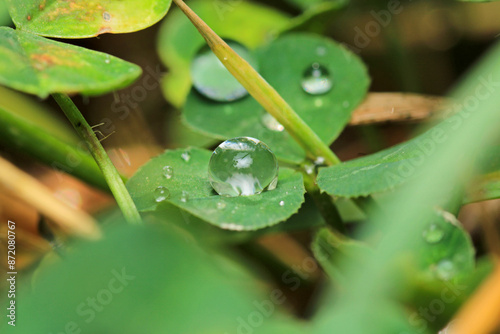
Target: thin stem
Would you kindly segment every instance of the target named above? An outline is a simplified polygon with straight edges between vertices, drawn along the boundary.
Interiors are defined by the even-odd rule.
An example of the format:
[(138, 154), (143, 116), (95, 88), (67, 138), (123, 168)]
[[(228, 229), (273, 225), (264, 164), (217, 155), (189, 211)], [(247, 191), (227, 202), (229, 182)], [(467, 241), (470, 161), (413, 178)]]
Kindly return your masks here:
[(94, 132), (72, 100), (66, 94), (53, 94), (53, 97), (56, 101), (72, 124), (79, 136), (84, 140), (88, 147), (97, 164), (101, 170), (112, 193), (125, 218), (129, 223), (134, 224), (141, 223), (141, 218), (138, 211), (119, 174)]
[(260, 104), (279, 122), (284, 126), (287, 131), (306, 151), (309, 157), (315, 160), (320, 157), (323, 158), (328, 165), (335, 165), (341, 162), (338, 158), (322, 140), (317, 135), (296, 113), (269, 83), (264, 79), (243, 59), (235, 52), (202, 20), (181, 0), (173, 0), (191, 21), (199, 31), (215, 54), (229, 71), (246, 89), (249, 93)]

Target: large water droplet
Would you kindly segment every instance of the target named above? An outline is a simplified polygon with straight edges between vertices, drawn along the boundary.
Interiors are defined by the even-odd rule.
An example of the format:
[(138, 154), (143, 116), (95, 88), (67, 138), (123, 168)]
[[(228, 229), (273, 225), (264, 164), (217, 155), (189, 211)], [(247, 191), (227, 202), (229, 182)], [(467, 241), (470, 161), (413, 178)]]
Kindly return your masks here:
[(271, 115), (267, 113), (265, 113), (262, 117), (261, 119), (264, 126), (268, 128), (269, 130), (277, 132), (281, 132), (284, 131), (284, 126), (280, 123)]
[(333, 83), (328, 70), (323, 66), (318, 63), (314, 63), (304, 71), (303, 78), (301, 84), (303, 89), (308, 93), (313, 95), (317, 95), (324, 94), (331, 90)]
[(213, 153), (209, 163), (209, 177), (212, 186), (219, 195), (234, 197), (237, 196), (246, 196), (258, 194), (265, 190), (272, 190), (276, 188), (278, 177), (278, 165), (276, 157), (266, 144), (256, 139), (248, 137), (238, 137), (224, 142), (217, 147)]
[(164, 166), (163, 169), (163, 174), (167, 179), (171, 179), (173, 177), (174, 173), (173, 168), (170, 166)]
[(455, 276), (456, 272), (456, 269), (454, 264), (451, 260), (445, 259), (439, 262), (436, 267), (436, 273), (438, 277), (439, 278), (446, 281), (451, 279)]
[(160, 202), (162, 202), (166, 200), (170, 197), (170, 192), (166, 187), (160, 186), (155, 189), (155, 201), (159, 203)]
[(425, 241), (431, 244), (437, 243), (441, 241), (444, 237), (445, 233), (444, 229), (437, 224), (433, 223), (432, 222), (422, 233), (422, 235)]
[[(246, 89), (234, 78), (208, 46), (204, 46), (198, 52), (191, 64), (191, 74), (193, 85), (197, 91), (206, 97), (218, 101), (231, 101), (236, 100), (248, 95)], [(226, 40), (227, 44), (239, 55), (247, 61), (253, 68), (257, 69), (257, 63), (255, 59), (246, 47), (235, 41)]]

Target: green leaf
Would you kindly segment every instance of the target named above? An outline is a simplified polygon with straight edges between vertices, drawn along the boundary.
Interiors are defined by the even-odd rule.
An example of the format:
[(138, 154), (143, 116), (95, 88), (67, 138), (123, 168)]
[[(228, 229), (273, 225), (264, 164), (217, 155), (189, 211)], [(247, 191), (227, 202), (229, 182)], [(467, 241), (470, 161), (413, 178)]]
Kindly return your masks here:
[(433, 155), (438, 144), (448, 140), (445, 132), (452, 124), (450, 120), (444, 122), (413, 139), (393, 147), (368, 156), (352, 160), (338, 165), (320, 169), (317, 180), (319, 188), (334, 196), (351, 197), (360, 197), (392, 189), (420, 175), (419, 168), (423, 163)]
[(81, 93), (87, 95), (95, 95), (105, 93), (125, 87), (139, 77), (141, 70), (138, 66), (109, 55), (75, 46), (46, 39), (29, 33), (0, 26), (0, 84), (44, 98), (53, 93)]
[[(364, 65), (357, 57), (340, 45), (324, 37), (305, 34), (291, 34), (280, 38), (258, 52), (260, 73), (278, 92), (321, 139), (324, 143), (329, 144), (335, 140), (348, 122), (352, 112), (365, 96), (369, 85), (369, 79)], [(225, 139), (241, 135), (257, 137), (265, 142), (281, 160), (292, 163), (299, 163), (305, 159), (305, 153), (286, 131), (274, 131), (265, 126), (262, 118), (267, 112), (252, 98), (248, 96), (240, 100), (228, 103), (219, 103), (205, 98), (192, 89), (188, 97), (183, 111), (186, 122), (191, 126), (201, 132)], [(322, 64), (330, 72), (333, 83), (333, 89), (324, 95), (310, 95), (303, 90), (301, 84), (304, 72), (316, 62)]]
[[(195, 148), (185, 150), (178, 150), (168, 151), (148, 162), (128, 181), (127, 186), (139, 210), (144, 212), (157, 210), (162, 204), (158, 204), (155, 199), (155, 190), (160, 186), (166, 187), (171, 195), (167, 201), (199, 218), (224, 229), (237, 230), (254, 230), (277, 224), (297, 212), (304, 200), (304, 191), (302, 175), (290, 169), (284, 168), (280, 169), (277, 189), (252, 196), (226, 197), (216, 195), (208, 180), (208, 165), (211, 155), (211, 151)], [(163, 167), (170, 166), (173, 170), (173, 178), (167, 179), (164, 175)], [(285, 205), (279, 205), (282, 200)]]
[(283, 29), (281, 33), (284, 33), (294, 31), (325, 31), (334, 18), (334, 14), (338, 12), (348, 4), (349, 0), (341, 0), (337, 1), (326, 1), (320, 2), (315, 5), (305, 8), (306, 9), (302, 14), (297, 16), (292, 19), (287, 27)]
[(0, 26), (4, 26), (12, 24), (11, 23), (11, 19), (8, 10), (6, 2), (6, 0), (0, 0)]
[[(272, 37), (272, 33), (279, 30), (287, 24), (289, 19), (285, 14), (259, 4), (239, 1), (219, 1), (191, 0), (188, 5), (216, 32), (224, 38), (236, 40), (248, 47), (253, 49)], [(180, 10), (175, 9), (164, 22), (161, 27), (158, 42), (159, 54), (165, 65), (169, 68), (169, 72), (162, 82), (164, 95), (173, 105), (180, 107), (184, 102), (191, 86), (190, 71), (190, 64), (197, 51), (205, 44), (204, 40), (193, 25)]]
[(144, 29), (152, 25), (165, 16), (171, 4), (171, 0), (118, 1), (114, 0), (93, 1), (77, 0), (67, 1), (45, 0), (6, 0), (9, 7), (11, 16), (17, 28), (34, 34), (51, 37), (66, 38), (81, 38), (92, 37), (107, 33), (127, 33)]
[(323, 6), (332, 6), (339, 7), (344, 6), (350, 1), (348, 0), (285, 0), (288, 2), (303, 10), (305, 10), (316, 7)]
[(417, 240), (417, 246), (420, 251), (418, 255), (417, 265), (423, 275), (430, 278), (437, 278), (443, 280), (450, 280), (458, 276), (463, 276), (471, 273), (474, 268), (475, 262), (475, 250), (470, 237), (453, 214), (439, 209), (435, 209), (434, 217), (430, 223), (425, 226), (421, 234), (422, 237)]
[[(238, 258), (232, 259), (213, 248), (202, 248), (191, 240), (187, 239), (175, 229), (156, 226), (136, 228), (121, 226), (107, 231), (105, 238), (97, 242), (75, 245), (62, 261), (45, 267), (37, 275), (33, 291), (24, 287), (18, 289), (21, 295), (16, 297), (18, 314), (24, 314), (30, 321), (17, 321), (16, 328), (22, 333), (75, 333), (80, 329), (82, 333), (120, 333), (124, 334), (141, 333), (219, 333), (232, 332), (244, 322), (248, 322), (250, 314), (258, 309), (257, 303), (272, 311), (266, 318), (258, 332), (270, 333), (268, 327), (286, 328), (295, 325), (299, 333), (300, 324), (284, 314), (254, 277), (237, 263)], [(138, 308), (138, 301), (145, 301)], [(8, 326), (3, 321), (0, 327)], [(192, 321), (195, 313), (197, 321)]]

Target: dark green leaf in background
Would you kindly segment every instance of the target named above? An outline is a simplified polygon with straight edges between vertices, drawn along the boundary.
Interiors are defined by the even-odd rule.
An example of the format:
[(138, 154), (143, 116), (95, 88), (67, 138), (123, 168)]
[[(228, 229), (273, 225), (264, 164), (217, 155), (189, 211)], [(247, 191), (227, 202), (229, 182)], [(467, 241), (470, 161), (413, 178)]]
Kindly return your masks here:
[(105, 93), (125, 87), (139, 77), (141, 70), (138, 66), (109, 55), (75, 46), (54, 41), (25, 32), (4, 27), (0, 27), (0, 84), (28, 93), (37, 95), (43, 98), (52, 93), (81, 93), (87, 95), (95, 95)]

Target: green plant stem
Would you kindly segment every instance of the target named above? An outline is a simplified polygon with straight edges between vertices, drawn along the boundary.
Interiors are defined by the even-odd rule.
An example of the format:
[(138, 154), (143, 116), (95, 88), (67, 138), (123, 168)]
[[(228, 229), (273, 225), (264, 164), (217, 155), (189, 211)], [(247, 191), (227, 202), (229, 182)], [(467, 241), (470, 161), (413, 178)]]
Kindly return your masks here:
[(314, 160), (322, 157), (328, 165), (335, 165), (341, 162), (338, 158), (322, 140), (317, 135), (296, 113), (269, 83), (264, 79), (243, 59), (235, 52), (200, 18), (181, 0), (173, 0), (179, 8), (180, 8), (196, 27), (214, 53), (229, 71), (246, 89), (249, 93), (260, 104), (279, 122), (284, 126), (287, 131), (306, 151), (309, 157)]
[(88, 147), (97, 164), (101, 170), (112, 193), (125, 218), (129, 223), (134, 224), (141, 223), (141, 218), (135, 204), (129, 194), (122, 179), (94, 132), (72, 100), (66, 94), (52, 94), (53, 97), (72, 124), (78, 134), (84, 140)]

